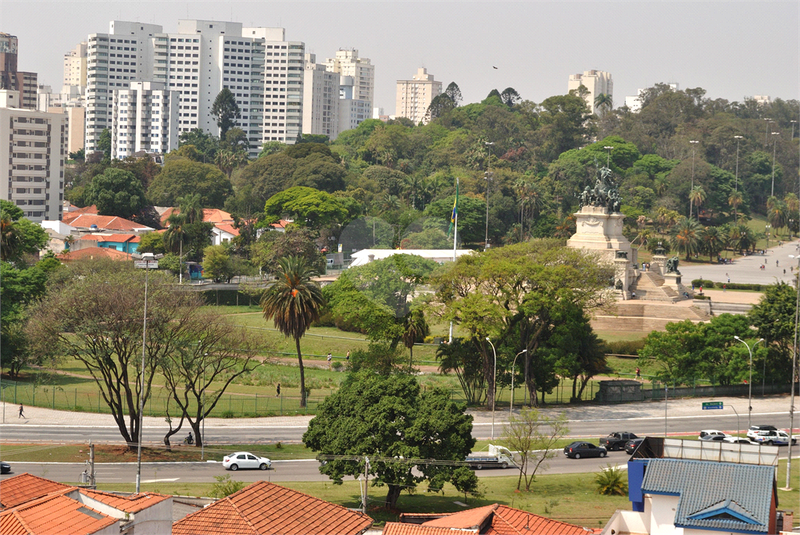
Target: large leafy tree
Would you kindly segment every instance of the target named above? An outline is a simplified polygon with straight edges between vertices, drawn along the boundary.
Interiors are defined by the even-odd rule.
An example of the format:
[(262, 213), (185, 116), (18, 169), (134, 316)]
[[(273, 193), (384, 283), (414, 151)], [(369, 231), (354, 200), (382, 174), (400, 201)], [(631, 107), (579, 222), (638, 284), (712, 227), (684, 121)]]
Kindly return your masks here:
[(211, 114), (215, 117), (217, 124), (220, 129), (220, 138), (224, 139), (228, 131), (236, 125), (236, 120), (241, 119), (241, 113), (233, 93), (225, 86), (218, 94), (212, 107)]
[(306, 228), (291, 226), (284, 232), (274, 231), (264, 232), (252, 248), (251, 263), (265, 273), (276, 273), (279, 269), (279, 263), (282, 258), (293, 256), (303, 257), (308, 265), (314, 268), (321, 273), (325, 268), (325, 256), (315, 243), (315, 236), (313, 232)]
[(174, 206), (180, 197), (191, 194), (196, 194), (200, 196), (202, 206), (210, 208), (222, 208), (227, 197), (232, 194), (232, 187), (230, 181), (215, 165), (201, 163), (185, 158), (172, 158), (167, 161), (159, 174), (155, 177), (148, 190), (147, 194), (153, 204), (159, 206)]
[(102, 215), (110, 215), (129, 218), (139, 213), (146, 205), (145, 193), (140, 180), (132, 172), (114, 168), (108, 168), (102, 173), (94, 177), (86, 190), (86, 202), (97, 206), (98, 212)]
[(44, 248), (49, 239), (47, 234), (41, 226), (32, 222), (23, 216), (23, 211), (12, 203), (6, 200), (0, 200), (0, 260), (13, 262), (19, 261), (26, 255), (34, 254)]
[(784, 377), (791, 377), (791, 358), (794, 336), (797, 290), (791, 285), (781, 282), (766, 289), (759, 303), (752, 307), (748, 314), (753, 326), (757, 329), (757, 336), (765, 339), (765, 346), (769, 348), (771, 361), (776, 369), (784, 369)]
[[(429, 389), (422, 393), (415, 377), (408, 375), (378, 376), (367, 371), (347, 377), (337, 392), (325, 399), (303, 437), (304, 444), (328, 460), (319, 470), (337, 484), (341, 484), (345, 475), (356, 477), (367, 472), (374, 486), (389, 486), (385, 503), (388, 508), (394, 508), (402, 490), (416, 487), (419, 482), (427, 480), (430, 488), (440, 488), (456, 474), (456, 463), (463, 461), (476, 441), (472, 436), (472, 416), (464, 414), (464, 408), (451, 401), (447, 392), (439, 389)], [(473, 476), (464, 487), (475, 489), (478, 481)], [(435, 463), (425, 463), (424, 460), (435, 460)]]
[(318, 284), (311, 278), (319, 275), (318, 271), (308, 264), (304, 258), (294, 256), (281, 259), (276, 275), (276, 280), (262, 296), (261, 305), (265, 320), (272, 320), (276, 328), (287, 337), (291, 336), (295, 341), (300, 373), (301, 407), (306, 407), (306, 394), (304, 369), (300, 344), (300, 340), (314, 321), (319, 319), (321, 310), (324, 305), (324, 297)]
[(266, 202), (264, 211), (267, 222), (274, 222), (285, 216), (294, 220), (294, 224), (312, 229), (317, 231), (334, 226), (338, 228), (348, 221), (349, 212), (344, 204), (336, 197), (328, 193), (307, 187), (296, 186), (274, 195)]

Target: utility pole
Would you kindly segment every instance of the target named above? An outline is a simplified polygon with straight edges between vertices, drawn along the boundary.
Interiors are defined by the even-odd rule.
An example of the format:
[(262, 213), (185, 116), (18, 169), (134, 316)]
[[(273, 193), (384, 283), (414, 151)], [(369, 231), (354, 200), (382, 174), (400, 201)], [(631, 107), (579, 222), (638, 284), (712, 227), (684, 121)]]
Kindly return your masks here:
[[(490, 183), (493, 177), (493, 173), (491, 171), (491, 149), (489, 149), (489, 152), (487, 164), (487, 171), (485, 171), (484, 176), (487, 183), (486, 188), (486, 215), (485, 238), (485, 245), (484, 250), (489, 249), (488, 234), (489, 201)], [(488, 147), (489, 147), (495, 144), (492, 142), (483, 142)]]
[(89, 484), (93, 487), (91, 488), (96, 488), (95, 473), (95, 459), (94, 450), (95, 446), (90, 442), (89, 449), (90, 447), (89, 458), (90, 467)]

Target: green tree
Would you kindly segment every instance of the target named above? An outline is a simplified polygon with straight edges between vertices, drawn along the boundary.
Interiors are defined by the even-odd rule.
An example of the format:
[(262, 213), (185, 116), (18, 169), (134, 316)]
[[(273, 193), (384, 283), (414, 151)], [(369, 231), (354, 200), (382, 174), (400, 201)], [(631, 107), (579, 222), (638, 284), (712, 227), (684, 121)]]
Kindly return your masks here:
[(209, 278), (217, 282), (229, 282), (233, 275), (232, 270), (231, 259), (226, 247), (222, 245), (210, 246), (204, 249), (204, 254), (203, 267), (204, 277)]
[(535, 409), (523, 409), (519, 415), (513, 415), (509, 417), (509, 423), (504, 429), (501, 441), (511, 450), (516, 452), (519, 457), (518, 470), (520, 471), (516, 490), (520, 490), (523, 480), (528, 493), (538, 470), (545, 467), (548, 461), (557, 456), (560, 452), (556, 445), (569, 433), (568, 422), (564, 413), (552, 417)]
[(276, 275), (276, 280), (263, 295), (261, 305), (265, 321), (273, 320), (275, 327), (287, 337), (292, 336), (295, 341), (300, 373), (301, 407), (306, 407), (306, 392), (304, 371), (300, 341), (312, 323), (319, 319), (324, 300), (320, 286), (311, 278), (319, 275), (318, 271), (306, 263), (305, 259), (300, 257), (289, 257), (281, 260)]
[(709, 261), (714, 263), (714, 257), (724, 250), (727, 245), (727, 239), (724, 233), (717, 227), (709, 226), (711, 227), (705, 227), (700, 231), (699, 236), (702, 250), (709, 255)]
[[(211, 163), (215, 160), (216, 154), (220, 147), (220, 140), (216, 137), (200, 128), (197, 128), (186, 132), (182, 132), (179, 137), (179, 142), (180, 146), (178, 150), (169, 153), (168, 157), (176, 153), (177, 156), (184, 156), (199, 162), (206, 163)], [(185, 146), (190, 146), (194, 156), (190, 156), (183, 151)]]
[(35, 254), (45, 247), (50, 238), (41, 226), (22, 216), (24, 212), (12, 203), (5, 200), (0, 200), (0, 260), (12, 262), (17, 262), (27, 255)]
[(742, 193), (738, 191), (733, 191), (728, 198), (728, 203), (730, 207), (734, 209), (734, 223), (738, 225), (738, 208), (744, 203), (744, 199)]
[(167, 161), (162, 170), (154, 179), (149, 188), (147, 194), (153, 204), (159, 206), (175, 206), (179, 198), (189, 194), (200, 194), (202, 206), (210, 208), (222, 208), (226, 198), (233, 193), (230, 181), (215, 165), (205, 164), (182, 158), (175, 158)]
[(241, 119), (241, 112), (233, 94), (226, 86), (218, 93), (211, 110), (211, 114), (215, 117), (217, 124), (220, 129), (220, 138), (224, 138), (227, 132), (236, 125), (236, 120)]
[(98, 214), (116, 216), (129, 219), (137, 214), (145, 207), (146, 203), (145, 193), (140, 180), (132, 172), (114, 168), (108, 168), (102, 173), (94, 177), (86, 190), (86, 202), (97, 206)]
[[(777, 370), (783, 370), (781, 377), (787, 378), (791, 377), (791, 358), (794, 335), (796, 304), (797, 293), (794, 287), (782, 282), (767, 287), (758, 304), (754, 305), (748, 313), (748, 317), (755, 328), (758, 336), (765, 339), (764, 345), (769, 349), (769, 360)], [(741, 333), (739, 337), (744, 337), (746, 333)], [(754, 343), (750, 342), (751, 348)]]
[[(696, 186), (689, 192), (689, 197), (692, 205), (697, 207), (697, 217), (699, 220), (699, 208), (703, 203), (706, 199), (706, 194), (704, 189), (700, 186)], [(689, 216), (691, 217), (691, 213)]]
[(469, 405), (475, 405), (480, 403), (484, 400), (486, 380), (483, 371), (483, 364), (481, 356), (475, 351), (471, 342), (463, 339), (454, 338), (452, 342), (445, 344), (441, 344), (437, 347), (436, 358), (440, 361), (439, 370), (443, 374), (455, 373), (465, 398)]
[(307, 264), (322, 273), (326, 265), (325, 255), (320, 252), (319, 248), (315, 243), (315, 233), (306, 228), (290, 226), (285, 232), (274, 231), (264, 232), (252, 248), (251, 263), (264, 272), (272, 274), (278, 272), (280, 265), (280, 259), (292, 256), (296, 256), (304, 258)]
[[(389, 486), (385, 503), (388, 508), (395, 508), (402, 490), (416, 487), (418, 483), (427, 480), (430, 488), (442, 488), (445, 483), (452, 480), (456, 470), (455, 466), (440, 463), (426, 464), (425, 459), (461, 461), (469, 454), (476, 440), (472, 436), (472, 416), (464, 414), (464, 408), (451, 401), (446, 391), (433, 388), (422, 392), (415, 378), (409, 375), (376, 376), (368, 371), (348, 377), (337, 392), (327, 397), (321, 405), (303, 437), (304, 444), (328, 460), (319, 470), (340, 485), (345, 475), (356, 476), (368, 472), (375, 486)], [(477, 486), (477, 480), (472, 480), (471, 484)]]
[(294, 220), (294, 224), (318, 231), (324, 228), (338, 227), (346, 223), (348, 219), (348, 211), (339, 199), (328, 193), (311, 188), (296, 186), (274, 195), (266, 202), (264, 210), (267, 222), (274, 222), (284, 217)]
[(607, 113), (612, 110), (613, 106), (613, 99), (612, 95), (604, 93), (600, 93), (595, 97), (594, 101), (594, 105), (596, 109), (601, 110), (603, 114)]
[(163, 254), (167, 252), (165, 245), (164, 237), (161, 233), (155, 232), (150, 232), (141, 236), (139, 244), (137, 248), (137, 252), (142, 253), (147, 252), (157, 254)]
[(108, 129), (104, 129), (100, 134), (97, 144), (97, 149), (102, 152), (103, 156), (103, 160), (107, 161), (111, 161), (111, 142), (112, 140), (110, 131)]
[(403, 330), (402, 337), (404, 345), (408, 348), (410, 353), (409, 360), (409, 368), (413, 367), (413, 348), (415, 343), (422, 341), (430, 332), (430, 328), (425, 318), (424, 311), (420, 308), (410, 310), (403, 319)]
[(643, 359), (653, 359), (656, 365), (656, 370), (652, 375), (661, 382), (673, 384), (691, 384), (692, 380), (699, 376), (700, 354), (704, 344), (700, 328), (689, 320), (680, 322), (668, 323), (664, 332), (654, 330), (646, 337), (644, 347), (638, 352), (643, 361), (640, 365), (653, 362)]
[(624, 496), (628, 494), (628, 486), (626, 482), (627, 476), (624, 471), (619, 468), (609, 464), (607, 467), (601, 469), (599, 473), (595, 475), (595, 482), (599, 494), (604, 495), (613, 495)]
[(681, 218), (672, 230), (671, 240), (673, 249), (684, 255), (688, 261), (693, 253), (697, 253), (702, 243), (700, 236), (702, 226), (696, 220), (689, 218)]

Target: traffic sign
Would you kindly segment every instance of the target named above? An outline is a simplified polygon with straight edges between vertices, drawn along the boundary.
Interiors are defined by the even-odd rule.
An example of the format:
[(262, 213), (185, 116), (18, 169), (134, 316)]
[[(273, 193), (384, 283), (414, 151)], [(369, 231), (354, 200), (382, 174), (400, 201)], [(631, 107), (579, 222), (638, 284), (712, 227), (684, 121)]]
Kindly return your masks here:
[(133, 261), (136, 268), (147, 269), (158, 269), (158, 261), (156, 260), (146, 261), (142, 260)]
[(702, 405), (702, 409), (705, 410), (712, 410), (723, 409), (723, 402), (719, 401), (715, 401), (713, 402), (703, 402)]

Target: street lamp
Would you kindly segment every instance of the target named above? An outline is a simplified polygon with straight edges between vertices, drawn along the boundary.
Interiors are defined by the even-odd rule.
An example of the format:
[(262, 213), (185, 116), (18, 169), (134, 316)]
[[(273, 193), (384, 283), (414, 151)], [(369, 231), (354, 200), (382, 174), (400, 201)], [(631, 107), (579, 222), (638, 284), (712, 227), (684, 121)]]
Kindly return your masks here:
[(491, 431), (491, 435), (492, 441), (494, 438), (495, 408), (496, 381), (496, 350), (489, 337), (485, 337), (486, 341), (489, 343), (492, 348), (494, 357), (493, 378), (493, 382), (492, 389), (493, 387), (492, 398), (492, 416)]
[(514, 393), (514, 375), (515, 363), (518, 356), (524, 353), (527, 353), (527, 349), (524, 349), (518, 353), (517, 353), (512, 363), (511, 387), (511, 397), (509, 415), (511, 417), (513, 409)]
[(772, 121), (772, 119), (770, 118), (763, 118), (766, 122), (765, 127), (765, 140), (764, 145), (766, 148), (767, 144), (767, 141), (769, 129), (769, 125)]
[(750, 358), (749, 364), (750, 370), (749, 370), (748, 393), (748, 429), (751, 425), (752, 401), (752, 357), (753, 359), (752, 351), (758, 343), (765, 341), (763, 338), (759, 339), (751, 348), (747, 343), (738, 336), (734, 336), (734, 339), (744, 344), (748, 349), (749, 354)]
[(146, 276), (145, 283), (144, 303), (143, 326), (142, 358), (141, 363), (141, 384), (139, 396), (139, 411), (138, 434), (137, 459), (136, 489), (136, 493), (140, 493), (141, 475), (141, 459), (143, 432), (143, 417), (145, 390), (145, 369), (146, 347), (147, 323), (147, 304), (148, 300), (149, 272), (152, 263), (156, 264), (152, 267), (158, 268), (158, 259), (164, 256), (162, 254), (156, 255), (152, 253), (131, 254), (131, 256), (139, 260), (136, 264), (137, 267), (144, 267)]
[(773, 150), (772, 176), (771, 196), (774, 196), (774, 185), (775, 163), (776, 149), (777, 137), (781, 134), (778, 132), (772, 132), (772, 136), (777, 136), (774, 137)]
[[(800, 318), (800, 285), (796, 281), (796, 295), (795, 328), (792, 367), (791, 379), (790, 418), (790, 423), (789, 434), (791, 439), (793, 432), (794, 408), (795, 386), (798, 349), (797, 351), (798, 337), (798, 321)], [(792, 440), (789, 439), (786, 482), (786, 488), (790, 488), (791, 461), (792, 455)], [(790, 257), (798, 259), (798, 276), (800, 276), (800, 255), (789, 255)]]
[(799, 121), (795, 120), (790, 120), (791, 126), (792, 124), (791, 136), (790, 140), (793, 140), (794, 129), (794, 125)]
[(771, 230), (772, 226), (770, 224), (766, 224), (765, 226), (767, 241), (767, 249), (769, 249), (769, 243), (771, 235)]
[(733, 137), (736, 139), (737, 146), (736, 157), (736, 163), (735, 186), (735, 191), (738, 191), (738, 174), (739, 152), (739, 144), (741, 139), (743, 139), (743, 136), (742, 136), (737, 135)]
[(611, 151), (615, 148), (612, 146), (604, 146), (603, 148), (608, 151), (607, 156), (607, 163), (606, 167), (608, 168), (610, 165), (610, 155)]
[(691, 218), (692, 212), (692, 208), (693, 202), (691, 193), (694, 187), (695, 160), (695, 145), (700, 142), (696, 140), (690, 140), (690, 144), (692, 145), (692, 166), (691, 185), (689, 197), (689, 219)]
[[(485, 246), (484, 250), (489, 249), (488, 234), (488, 228), (489, 206), (489, 192), (490, 182), (493, 178), (493, 174), (491, 171), (491, 151), (489, 148), (489, 153), (487, 165), (487, 169), (484, 174), (484, 178), (487, 184), (486, 187), (486, 214), (485, 237)], [(488, 147), (489, 147), (495, 144), (492, 142), (483, 142)]]

